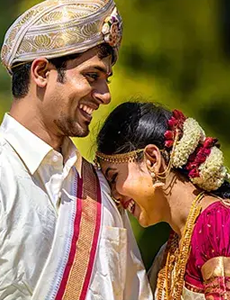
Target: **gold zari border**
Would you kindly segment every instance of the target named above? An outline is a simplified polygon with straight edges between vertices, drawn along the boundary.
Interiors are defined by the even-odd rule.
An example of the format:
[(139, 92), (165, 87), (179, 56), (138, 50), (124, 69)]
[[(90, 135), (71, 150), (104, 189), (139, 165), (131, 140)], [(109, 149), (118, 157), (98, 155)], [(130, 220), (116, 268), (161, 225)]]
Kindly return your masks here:
[(97, 181), (96, 176), (93, 172), (92, 167), (89, 163), (83, 160), (82, 169), (83, 188), (82, 201), (82, 213), (79, 236), (76, 247), (76, 251), (74, 261), (71, 269), (66, 287), (65, 292), (62, 299), (64, 300), (83, 299), (82, 294), (83, 288), (87, 274), (88, 269), (90, 261), (92, 246), (93, 248), (93, 242), (95, 239), (95, 232), (97, 219), (98, 211), (97, 203), (98, 199), (95, 197), (98, 196), (97, 185), (99, 184)]
[(230, 257), (224, 257), (220, 256), (222, 257), (216, 257), (209, 260), (202, 266), (201, 270), (204, 281), (208, 281), (209, 280), (213, 277), (230, 277)]

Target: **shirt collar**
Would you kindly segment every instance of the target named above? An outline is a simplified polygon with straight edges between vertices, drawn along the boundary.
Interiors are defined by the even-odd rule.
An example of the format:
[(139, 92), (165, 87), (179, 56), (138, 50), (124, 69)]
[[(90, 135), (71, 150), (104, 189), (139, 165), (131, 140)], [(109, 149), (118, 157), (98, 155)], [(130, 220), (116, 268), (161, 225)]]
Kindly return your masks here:
[(65, 138), (62, 145), (62, 152), (64, 159), (64, 165), (67, 161), (67, 160), (71, 159), (75, 157), (76, 159), (74, 164), (78, 173), (80, 176), (81, 178), (82, 164), (82, 157), (79, 151), (76, 147), (72, 140), (69, 138)]
[[(32, 175), (33, 175), (40, 165), (47, 154), (52, 151), (56, 151), (50, 146), (22, 125), (12, 117), (8, 114), (5, 114), (3, 121), (0, 128), (0, 132), (9, 143), (14, 149), (21, 158), (29, 170)], [(81, 156), (79, 152), (73, 143), (70, 138), (66, 138), (63, 144), (63, 148), (64, 156), (68, 158), (69, 155), (74, 152), (77, 157), (75, 165), (78, 172), (81, 176), (81, 164), (82, 160)]]

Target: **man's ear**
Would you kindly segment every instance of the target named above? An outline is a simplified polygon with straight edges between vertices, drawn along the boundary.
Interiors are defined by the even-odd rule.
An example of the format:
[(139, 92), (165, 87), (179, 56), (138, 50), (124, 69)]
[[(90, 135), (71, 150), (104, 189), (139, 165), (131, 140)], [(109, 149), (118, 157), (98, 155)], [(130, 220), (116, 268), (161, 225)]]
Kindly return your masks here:
[(156, 174), (160, 172), (160, 170), (162, 163), (162, 158), (161, 153), (159, 149), (156, 145), (150, 144), (146, 146), (144, 150), (144, 154), (148, 170), (151, 172), (157, 173)]
[(43, 88), (47, 85), (47, 80), (49, 75), (50, 69), (50, 64), (48, 60), (45, 58), (41, 57), (36, 59), (32, 62), (31, 69), (31, 79), (35, 82), (38, 87)]

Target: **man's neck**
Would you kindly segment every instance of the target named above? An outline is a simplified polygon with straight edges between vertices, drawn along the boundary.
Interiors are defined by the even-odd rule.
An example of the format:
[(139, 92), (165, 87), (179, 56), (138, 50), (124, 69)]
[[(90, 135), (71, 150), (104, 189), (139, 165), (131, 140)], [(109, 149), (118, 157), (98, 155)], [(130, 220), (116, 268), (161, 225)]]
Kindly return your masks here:
[(64, 140), (64, 136), (54, 134), (51, 129), (46, 126), (39, 115), (39, 112), (35, 111), (32, 105), (30, 105), (30, 101), (27, 100), (29, 99), (17, 99), (19, 100), (14, 100), (14, 101), (11, 108), (9, 113), (11, 117), (12, 117), (27, 129), (37, 136), (42, 140), (49, 145), (54, 149), (59, 152), (61, 152), (61, 148)]

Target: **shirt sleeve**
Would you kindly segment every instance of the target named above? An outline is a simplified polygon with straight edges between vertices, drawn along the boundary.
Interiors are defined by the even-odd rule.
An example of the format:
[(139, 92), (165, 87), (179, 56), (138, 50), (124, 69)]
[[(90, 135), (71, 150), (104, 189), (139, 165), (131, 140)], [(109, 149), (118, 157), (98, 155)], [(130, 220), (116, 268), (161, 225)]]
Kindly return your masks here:
[(204, 291), (206, 299), (214, 299), (216, 300), (229, 299), (225, 297), (230, 297), (230, 207), (224, 204), (220, 201), (219, 201), (212, 204), (202, 212), (197, 221), (193, 234), (191, 244), (191, 254), (188, 261), (186, 271), (185, 281), (192, 285)]

